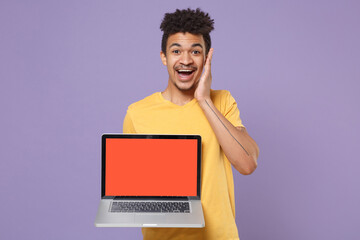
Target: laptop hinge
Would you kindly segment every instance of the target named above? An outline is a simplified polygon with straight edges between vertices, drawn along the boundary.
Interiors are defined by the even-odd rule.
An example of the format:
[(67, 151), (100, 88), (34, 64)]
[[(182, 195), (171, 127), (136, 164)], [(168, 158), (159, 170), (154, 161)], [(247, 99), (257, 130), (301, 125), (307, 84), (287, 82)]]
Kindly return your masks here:
[(139, 200), (141, 201), (146, 200), (165, 201), (187, 201), (190, 199), (187, 197), (128, 197), (116, 196), (112, 199), (117, 200)]

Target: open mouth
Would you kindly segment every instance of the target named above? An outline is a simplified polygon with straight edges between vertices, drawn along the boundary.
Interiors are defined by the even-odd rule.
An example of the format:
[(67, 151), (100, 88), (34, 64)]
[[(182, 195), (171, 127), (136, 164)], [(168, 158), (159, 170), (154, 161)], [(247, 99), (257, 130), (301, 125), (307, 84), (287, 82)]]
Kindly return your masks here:
[(192, 76), (195, 71), (194, 69), (180, 69), (176, 70), (180, 78), (184, 80), (189, 80)]

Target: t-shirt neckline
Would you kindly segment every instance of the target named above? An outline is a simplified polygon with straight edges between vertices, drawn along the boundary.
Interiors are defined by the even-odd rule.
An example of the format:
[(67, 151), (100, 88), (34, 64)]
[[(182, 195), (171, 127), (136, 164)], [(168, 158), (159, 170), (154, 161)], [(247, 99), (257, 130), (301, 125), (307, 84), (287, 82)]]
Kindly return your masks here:
[(159, 93), (158, 91), (158, 95), (161, 101), (165, 103), (174, 107), (183, 108), (190, 106), (191, 106), (197, 102), (196, 98), (195, 97), (190, 101), (187, 103), (183, 105), (178, 105), (170, 101), (165, 99), (160, 91)]

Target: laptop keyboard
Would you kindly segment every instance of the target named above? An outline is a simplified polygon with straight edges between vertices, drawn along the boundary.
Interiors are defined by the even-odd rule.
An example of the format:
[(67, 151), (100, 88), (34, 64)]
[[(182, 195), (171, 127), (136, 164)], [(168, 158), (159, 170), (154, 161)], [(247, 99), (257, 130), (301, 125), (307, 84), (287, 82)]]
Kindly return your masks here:
[(116, 201), (111, 204), (110, 212), (161, 212), (182, 213), (190, 213), (190, 209), (189, 202), (134, 202), (116, 202)]

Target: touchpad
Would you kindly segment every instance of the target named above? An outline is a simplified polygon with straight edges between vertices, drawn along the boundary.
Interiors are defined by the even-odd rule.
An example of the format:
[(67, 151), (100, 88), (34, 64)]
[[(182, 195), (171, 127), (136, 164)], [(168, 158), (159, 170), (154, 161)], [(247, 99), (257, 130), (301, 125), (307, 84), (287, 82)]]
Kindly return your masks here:
[(161, 213), (157, 214), (135, 214), (135, 222), (140, 223), (151, 224), (162, 223), (166, 222), (167, 217), (166, 214), (162, 214)]

